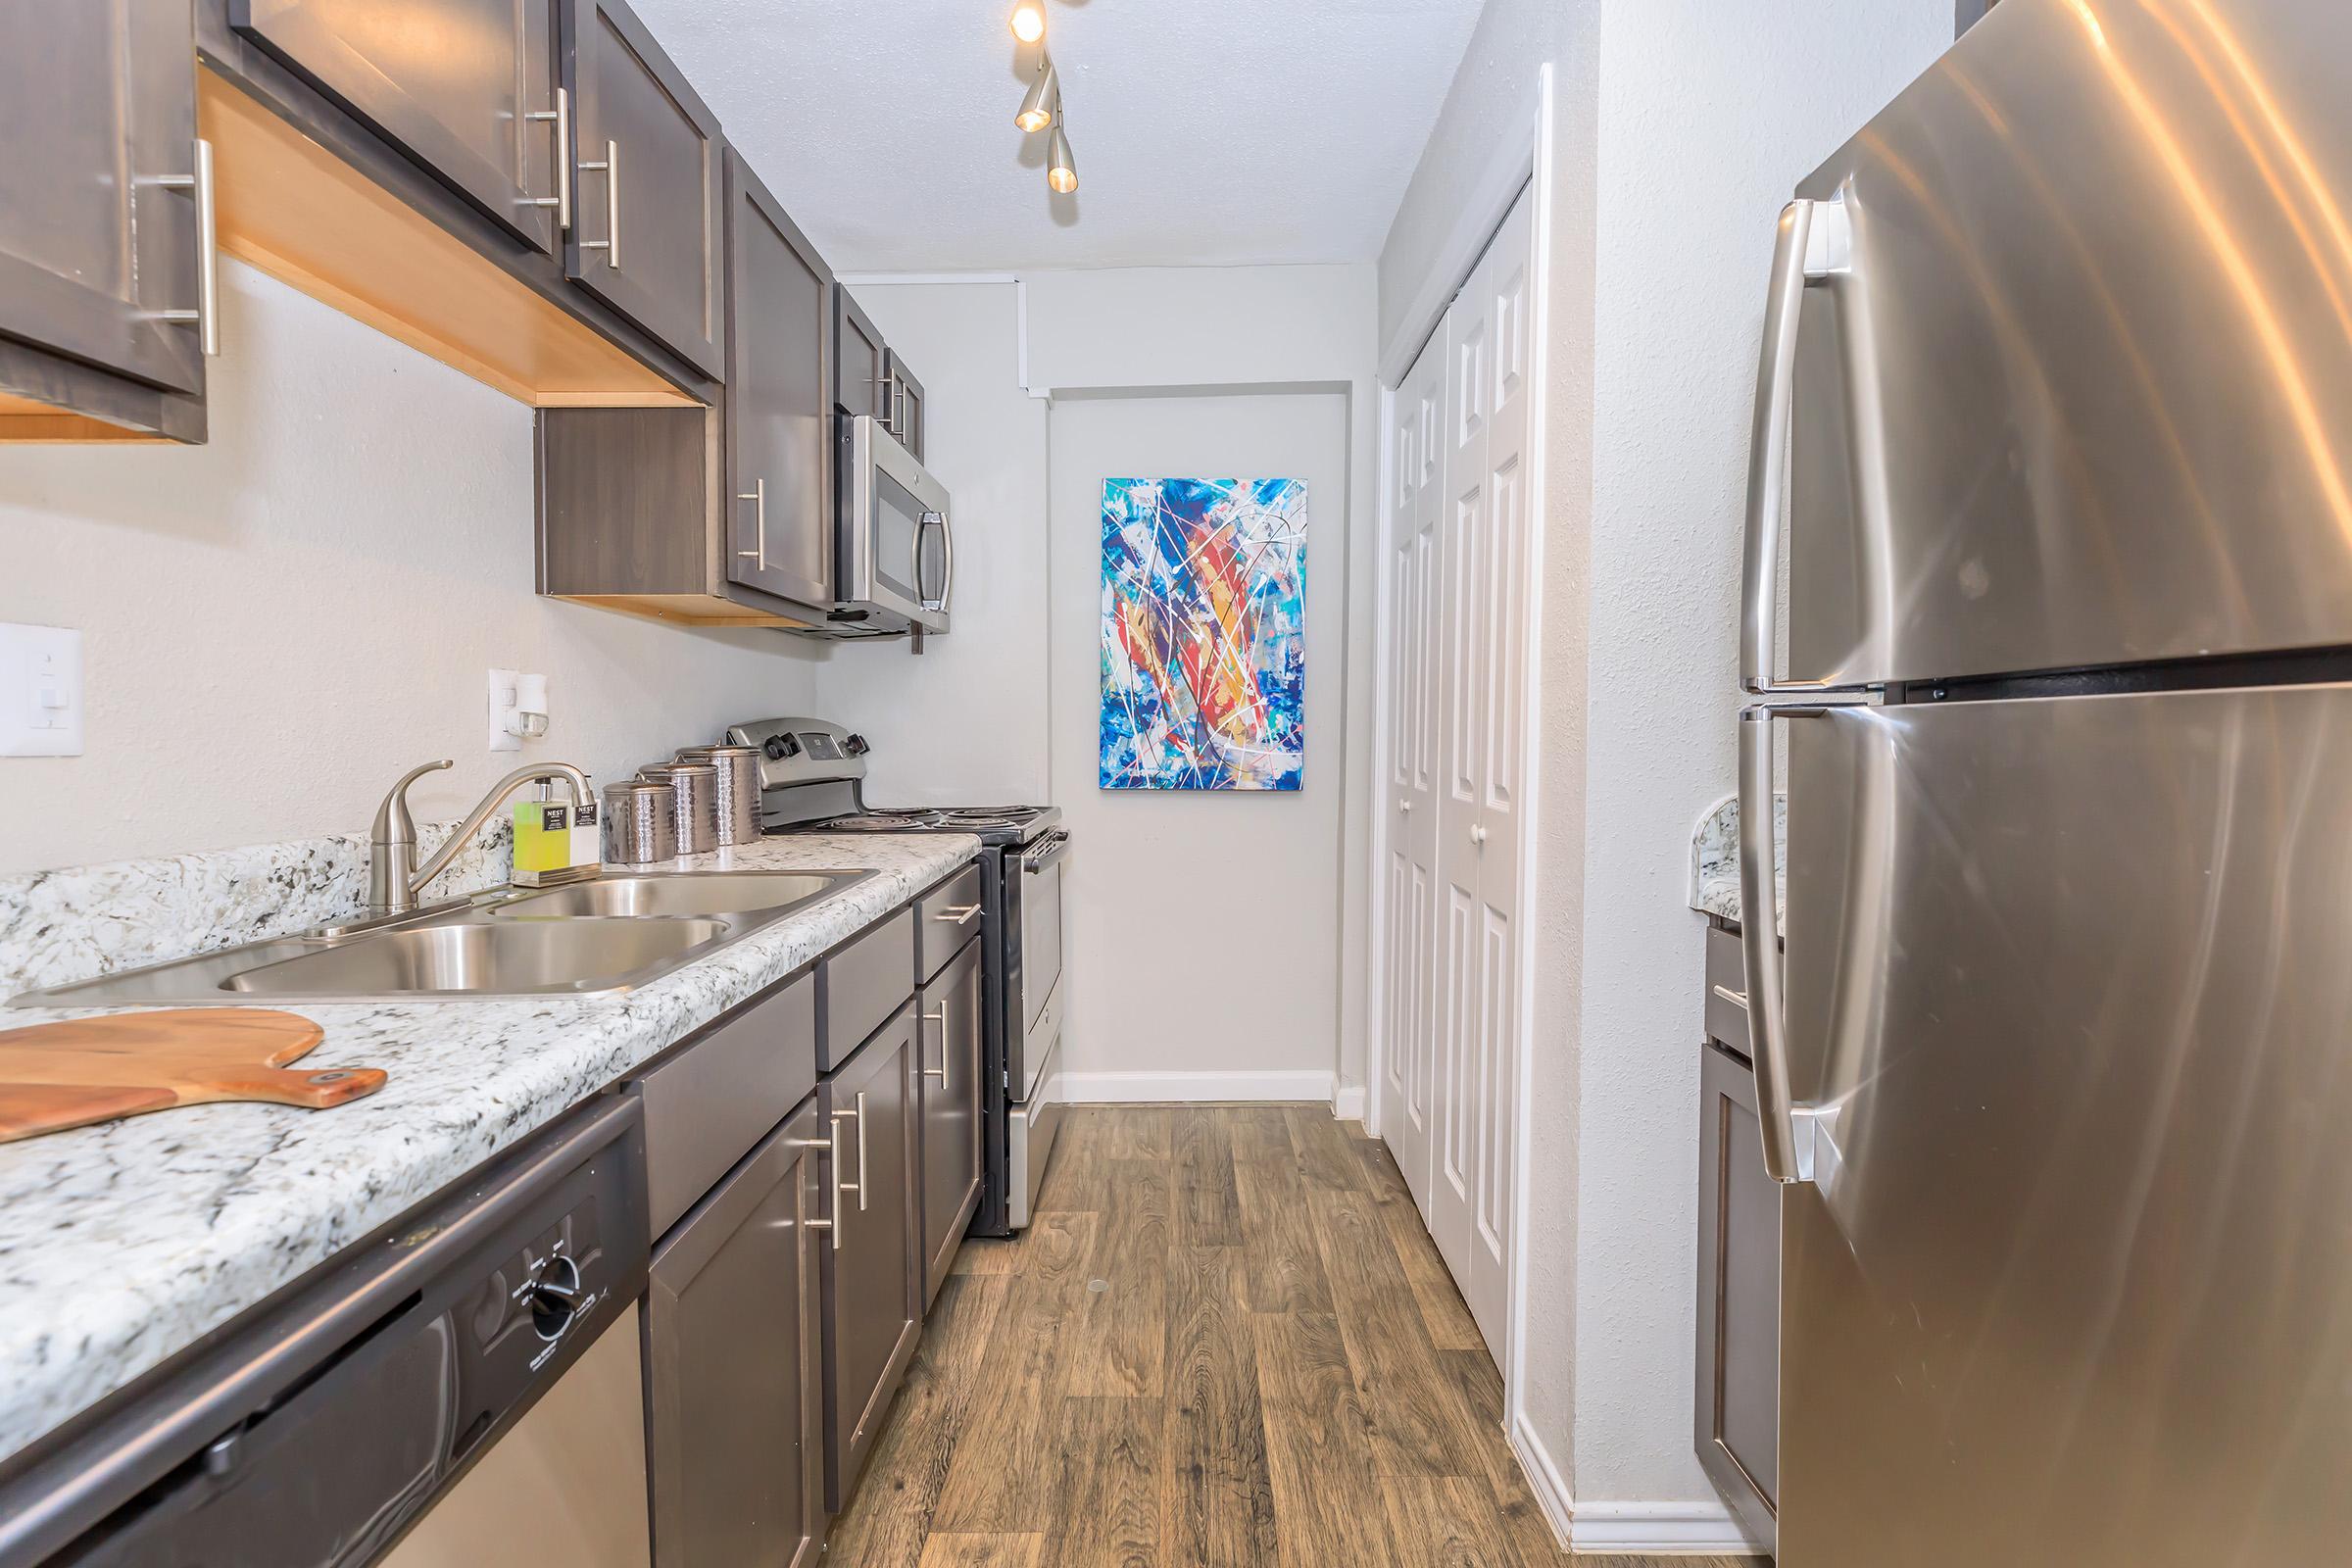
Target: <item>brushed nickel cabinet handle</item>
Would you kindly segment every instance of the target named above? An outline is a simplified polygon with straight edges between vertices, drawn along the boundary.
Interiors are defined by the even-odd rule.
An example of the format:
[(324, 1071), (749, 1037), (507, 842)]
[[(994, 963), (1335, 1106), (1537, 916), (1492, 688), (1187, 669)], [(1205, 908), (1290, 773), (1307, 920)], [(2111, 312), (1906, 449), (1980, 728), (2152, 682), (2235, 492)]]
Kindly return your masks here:
[(831, 1218), (807, 1221), (810, 1228), (831, 1232), (831, 1247), (838, 1251), (841, 1247), (841, 1228), (839, 1224), (843, 1187), (841, 1180), (840, 1128), (841, 1114), (835, 1113), (827, 1139), (795, 1139), (789, 1141), (790, 1147), (825, 1152), (829, 1159), (832, 1182)]
[(558, 187), (556, 196), (526, 200), (524, 205), (536, 208), (555, 207), (560, 233), (568, 233), (572, 226), (572, 199), (570, 131), (568, 90), (560, 85), (556, 90), (556, 106), (554, 110), (528, 113), (523, 117), (527, 122), (552, 123), (554, 127), (555, 165)]
[(153, 182), (161, 188), (189, 189), (195, 199), (198, 227), (198, 303), (195, 309), (170, 309), (159, 313), (161, 320), (197, 326), (200, 351), (206, 357), (220, 356), (217, 211), (213, 149), (210, 141), (199, 137), (194, 143), (194, 171), (192, 174), (160, 176)]
[(867, 1168), (867, 1148), (869, 1140), (864, 1123), (867, 1094), (860, 1090), (856, 1097), (856, 1116), (858, 1127), (858, 1178), (857, 1189), (859, 1211), (864, 1212), (867, 1207), (868, 1173)]
[(764, 477), (756, 479), (754, 492), (736, 495), (738, 501), (753, 501), (756, 506), (756, 550), (736, 551), (737, 557), (755, 560), (760, 569), (763, 571), (769, 567), (765, 556), (765, 517)]
[[(935, 1069), (927, 1067), (922, 1069), (924, 1077), (937, 1079), (943, 1092), (950, 1090), (949, 1065), (950, 1045), (949, 1034), (949, 1006), (944, 1001), (937, 1012), (925, 1011), (922, 1015), (925, 1022), (937, 1022), (940, 1026), (941, 1041), (940, 1065)], [(918, 1061), (920, 1045), (918, 1041)]]
[(983, 907), (979, 903), (966, 906), (946, 907), (933, 916), (935, 920), (944, 923), (952, 923), (962, 926), (981, 913)]
[(616, 142), (608, 138), (606, 159), (599, 161), (583, 161), (577, 167), (580, 172), (603, 172), (606, 177), (607, 238), (599, 241), (578, 241), (580, 250), (605, 250), (608, 267), (615, 271), (621, 270), (620, 221), (620, 183)]

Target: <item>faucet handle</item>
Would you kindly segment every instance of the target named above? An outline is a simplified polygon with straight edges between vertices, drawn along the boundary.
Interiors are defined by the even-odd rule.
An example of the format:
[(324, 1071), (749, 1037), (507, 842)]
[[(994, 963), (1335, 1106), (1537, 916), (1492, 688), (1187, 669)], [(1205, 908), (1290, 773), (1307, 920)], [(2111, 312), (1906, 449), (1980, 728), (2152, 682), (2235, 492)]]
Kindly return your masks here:
[(441, 760), (420, 764), (408, 772), (393, 786), (380, 805), (371, 829), (371, 843), (379, 845), (414, 844), (416, 836), (415, 824), (406, 801), (406, 790), (417, 779), (428, 772), (453, 768), (454, 760)]

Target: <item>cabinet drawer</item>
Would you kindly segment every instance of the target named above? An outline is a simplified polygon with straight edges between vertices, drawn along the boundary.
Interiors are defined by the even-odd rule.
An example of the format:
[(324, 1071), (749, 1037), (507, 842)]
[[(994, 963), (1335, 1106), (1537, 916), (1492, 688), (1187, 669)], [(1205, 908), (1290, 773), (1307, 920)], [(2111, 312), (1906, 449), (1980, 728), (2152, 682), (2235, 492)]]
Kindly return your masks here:
[(1705, 977), (1706, 981), (1705, 1023), (1708, 1036), (1744, 1057), (1751, 1055), (1745, 999), (1746, 987), (1741, 940), (1740, 935), (1710, 926), (1706, 935)]
[(653, 1234), (660, 1237), (709, 1192), (743, 1156), (813, 1091), (816, 1079), (815, 976), (806, 974), (720, 1023), (664, 1058), (637, 1082), (645, 1110), (649, 1197)]
[(825, 1072), (835, 1070), (913, 995), (915, 910), (909, 906), (826, 958), (823, 965), (823, 1042), (818, 1067)]
[(920, 958), (920, 976), (925, 982), (938, 973), (979, 930), (982, 916), (982, 870), (976, 861), (917, 902), (917, 937)]

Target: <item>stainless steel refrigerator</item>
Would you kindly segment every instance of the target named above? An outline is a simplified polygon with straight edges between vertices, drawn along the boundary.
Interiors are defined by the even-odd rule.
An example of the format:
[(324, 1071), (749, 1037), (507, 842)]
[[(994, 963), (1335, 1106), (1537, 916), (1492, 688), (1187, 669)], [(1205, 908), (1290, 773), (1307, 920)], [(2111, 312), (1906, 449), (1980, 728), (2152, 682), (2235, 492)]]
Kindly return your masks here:
[(1745, 944), (1767, 1160), (1783, 1187), (1781, 1568), (2147, 1568), (2343, 1562), (2352, 1552), (2352, 5), (2343, 0), (2006, 0), (1803, 185), (1782, 220), (1767, 319), (1746, 537), (1740, 780), (1747, 823), (1767, 822), (1776, 782), (1788, 794), (1785, 950), (1771, 940), (1775, 855), (1769, 834), (1747, 834)]

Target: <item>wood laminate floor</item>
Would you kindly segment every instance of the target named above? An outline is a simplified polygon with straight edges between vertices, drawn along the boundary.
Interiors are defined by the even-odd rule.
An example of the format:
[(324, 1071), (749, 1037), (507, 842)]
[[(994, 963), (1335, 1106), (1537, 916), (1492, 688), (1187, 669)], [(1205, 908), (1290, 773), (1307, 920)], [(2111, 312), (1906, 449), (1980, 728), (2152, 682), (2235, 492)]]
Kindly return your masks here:
[(828, 1561), (850, 1568), (1734, 1568), (1735, 1558), (1568, 1558), (1559, 1552), (1502, 1435), (1500, 1379), (1385, 1148), (1320, 1105), (1227, 1107), (1079, 1107), (1069, 1112), (1033, 1226), (1012, 1242), (969, 1241), (941, 1296), (859, 1491), (832, 1533)]

